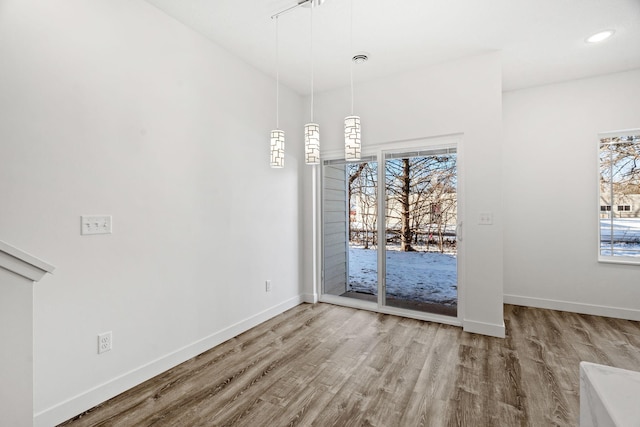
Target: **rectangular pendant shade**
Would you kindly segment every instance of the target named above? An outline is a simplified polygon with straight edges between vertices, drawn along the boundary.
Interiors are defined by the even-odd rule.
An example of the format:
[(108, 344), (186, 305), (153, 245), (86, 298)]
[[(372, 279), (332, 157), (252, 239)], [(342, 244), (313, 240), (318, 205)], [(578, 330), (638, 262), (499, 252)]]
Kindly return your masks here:
[(308, 165), (313, 165), (320, 164), (320, 146), (319, 129), (319, 125), (315, 123), (307, 123), (304, 128), (305, 154), (305, 163)]
[(361, 131), (360, 116), (349, 116), (345, 118), (344, 124), (345, 144), (345, 160), (360, 160), (361, 154)]
[(271, 131), (270, 146), (270, 164), (272, 168), (283, 168), (284, 166), (285, 135), (283, 130), (276, 129)]

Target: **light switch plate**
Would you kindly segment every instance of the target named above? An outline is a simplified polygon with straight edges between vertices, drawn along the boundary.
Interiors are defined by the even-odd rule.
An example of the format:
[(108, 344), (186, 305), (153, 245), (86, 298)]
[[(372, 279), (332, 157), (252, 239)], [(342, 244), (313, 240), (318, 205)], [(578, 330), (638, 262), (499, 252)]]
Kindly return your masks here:
[(492, 225), (493, 223), (493, 213), (491, 212), (481, 212), (479, 215), (479, 225)]
[(81, 217), (81, 235), (107, 234), (112, 234), (112, 217), (108, 215), (85, 215)]

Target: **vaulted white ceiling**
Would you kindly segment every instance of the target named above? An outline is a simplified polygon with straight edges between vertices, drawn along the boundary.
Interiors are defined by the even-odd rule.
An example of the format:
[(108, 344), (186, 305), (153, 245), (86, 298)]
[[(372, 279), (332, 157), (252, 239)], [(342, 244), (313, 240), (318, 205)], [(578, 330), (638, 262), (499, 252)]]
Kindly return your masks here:
[[(640, 0), (327, 0), (313, 10), (314, 83), (316, 92), (348, 85), (350, 61), (354, 53), (367, 52), (371, 59), (365, 64), (354, 66), (354, 82), (359, 82), (489, 51), (501, 51), (503, 59), (503, 89), (508, 90), (626, 70), (640, 68)], [(146, 0), (265, 73), (275, 76), (275, 20), (270, 17), (300, 0)], [(299, 7), (279, 18), (280, 74), (281, 82), (301, 94), (310, 93), (310, 34), (311, 8)], [(587, 44), (584, 40), (590, 35), (605, 28), (617, 31), (613, 37), (599, 44)], [(350, 22), (350, 1), (353, 1), (353, 27)], [(353, 31), (353, 48), (350, 44), (351, 27)]]

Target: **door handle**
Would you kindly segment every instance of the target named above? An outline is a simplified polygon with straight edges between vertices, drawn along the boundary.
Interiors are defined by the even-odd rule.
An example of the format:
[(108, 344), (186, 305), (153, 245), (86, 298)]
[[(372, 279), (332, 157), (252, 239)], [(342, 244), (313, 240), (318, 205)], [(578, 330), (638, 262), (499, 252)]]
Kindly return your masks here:
[(456, 227), (456, 240), (462, 242), (463, 240), (462, 231), (462, 227), (463, 223), (461, 222), (459, 222)]

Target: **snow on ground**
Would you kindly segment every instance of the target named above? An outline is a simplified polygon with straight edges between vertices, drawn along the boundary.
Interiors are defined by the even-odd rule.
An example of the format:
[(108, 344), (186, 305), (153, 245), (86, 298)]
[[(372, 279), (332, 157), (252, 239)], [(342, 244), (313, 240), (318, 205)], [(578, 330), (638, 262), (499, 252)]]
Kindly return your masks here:
[[(613, 248), (613, 254), (617, 256), (627, 256), (640, 257), (640, 227), (640, 219), (636, 218), (618, 218), (614, 219), (600, 219), (601, 254), (611, 256)], [(614, 243), (612, 248), (610, 244), (612, 234)]]
[[(399, 252), (397, 247), (389, 247), (386, 252), (387, 278), (387, 294), (398, 298), (452, 305), (457, 303), (457, 261), (455, 255), (421, 251), (411, 252)], [(354, 246), (349, 247), (349, 290), (359, 292), (377, 295), (377, 250)], [(615, 242), (614, 251), (616, 255), (640, 256), (640, 244), (634, 242), (640, 241), (640, 219), (613, 219), (613, 231), (610, 220), (601, 220), (602, 255), (611, 255), (610, 247), (605, 242), (611, 238), (612, 230)]]
[(640, 218), (616, 218), (614, 219), (600, 219), (600, 223), (602, 238), (607, 237), (608, 239), (611, 235), (611, 229), (613, 229), (614, 239), (631, 239), (640, 240)]
[[(398, 298), (452, 305), (457, 304), (457, 264), (456, 255), (448, 254), (421, 252), (402, 252), (388, 249), (386, 253), (387, 283), (387, 294)], [(349, 256), (349, 290), (377, 295), (377, 251), (373, 249), (365, 249), (358, 247), (350, 247)]]

